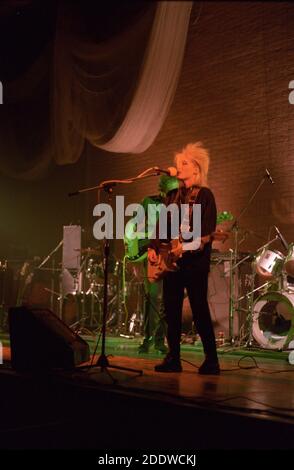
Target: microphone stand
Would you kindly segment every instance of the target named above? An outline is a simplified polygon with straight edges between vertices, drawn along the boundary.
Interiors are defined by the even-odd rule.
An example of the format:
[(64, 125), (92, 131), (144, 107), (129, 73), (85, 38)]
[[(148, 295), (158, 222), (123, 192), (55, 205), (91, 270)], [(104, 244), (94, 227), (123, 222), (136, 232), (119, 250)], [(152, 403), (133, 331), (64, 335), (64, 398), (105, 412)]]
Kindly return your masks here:
[[(102, 329), (101, 333), (102, 337), (101, 353), (95, 365), (99, 367), (101, 372), (105, 372), (109, 375), (114, 384), (116, 381), (113, 377), (108, 370), (109, 368), (138, 373), (136, 374), (142, 375), (144, 371), (131, 368), (124, 367), (110, 364), (105, 352), (106, 338), (106, 325), (108, 313), (108, 271), (109, 265), (110, 247), (109, 240), (106, 236), (104, 239), (104, 278), (103, 301), (103, 308)], [(113, 183), (111, 184), (103, 184), (103, 190), (107, 193), (109, 204), (111, 200), (111, 194), (113, 190), (113, 186), (117, 183)]]
[[(117, 381), (111, 374), (108, 369), (110, 368), (125, 371), (134, 372), (139, 375), (143, 375), (143, 370), (139, 370), (115, 365), (109, 363), (108, 358), (105, 353), (106, 337), (106, 326), (108, 311), (108, 272), (110, 249), (109, 240), (106, 236), (104, 239), (104, 279), (103, 302), (103, 311), (102, 328), (101, 332), (102, 338), (101, 353), (96, 363), (96, 366), (100, 367), (100, 373), (106, 372), (115, 384)], [(134, 181), (152, 176), (156, 176), (159, 174), (156, 168), (151, 168), (136, 177), (124, 180), (112, 180), (106, 181), (99, 185), (94, 187), (87, 188), (70, 193), (69, 196), (73, 196), (85, 192), (95, 190), (103, 190), (107, 193), (109, 204), (111, 200), (111, 195), (113, 191), (113, 187), (120, 183), (131, 183)], [(153, 173), (148, 173), (153, 170)]]
[[(229, 312), (229, 341), (232, 346), (235, 342), (233, 328), (234, 315), (235, 305), (238, 300), (236, 300), (236, 296), (238, 299), (238, 283), (236, 287), (237, 272), (236, 268), (242, 263), (238, 262), (238, 251), (239, 239), (238, 241), (240, 227), (239, 226), (239, 222), (242, 216), (245, 214), (256, 195), (264, 183), (268, 176), (266, 173), (262, 178), (254, 191), (246, 204), (243, 208), (238, 218), (236, 218), (230, 230), (228, 230), (234, 233), (234, 247), (231, 253), (230, 260), (230, 286), (229, 293), (230, 291)], [(245, 261), (246, 257), (245, 259), (241, 261)]]
[[(55, 275), (54, 277), (55, 271), (55, 261), (53, 257), (52, 262), (51, 274), (50, 289), (50, 307), (53, 312), (54, 310), (54, 295), (56, 295), (55, 288)], [(43, 270), (44, 268), (43, 267), (49, 260), (59, 249), (63, 244), (63, 238), (58, 244), (44, 259), (35, 269), (39, 270)], [(61, 305), (59, 301), (59, 317), (61, 318), (62, 314), (61, 309)]]

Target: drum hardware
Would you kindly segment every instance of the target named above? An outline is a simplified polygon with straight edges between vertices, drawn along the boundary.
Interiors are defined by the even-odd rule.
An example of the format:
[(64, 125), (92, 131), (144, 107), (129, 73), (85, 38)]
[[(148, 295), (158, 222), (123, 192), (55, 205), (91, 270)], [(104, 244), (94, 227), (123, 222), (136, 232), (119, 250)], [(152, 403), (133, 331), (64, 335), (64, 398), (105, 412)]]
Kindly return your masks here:
[(68, 294), (63, 298), (62, 307), (62, 317), (65, 322), (69, 324), (70, 328), (79, 334), (92, 336), (96, 336), (93, 330), (94, 324), (94, 316), (98, 317), (101, 311), (98, 297), (94, 293), (87, 294), (84, 292), (73, 292)]
[(117, 322), (115, 331), (117, 335), (118, 335), (120, 331), (123, 326), (124, 309), (123, 300), (124, 302), (123, 287), (123, 272), (124, 266), (123, 262), (117, 260), (115, 264), (115, 276), (116, 274), (118, 280), (117, 287), (116, 307), (117, 317)]
[(269, 281), (266, 282), (260, 286), (248, 292), (244, 295), (238, 298), (238, 302), (245, 299), (248, 299), (248, 297), (256, 292), (257, 292), (262, 289), (267, 287), (271, 286), (272, 283)]
[[(245, 298), (248, 301), (247, 295), (238, 298), (239, 292), (239, 272), (238, 268), (245, 262), (250, 260), (252, 257), (251, 253), (247, 254), (242, 258), (238, 261), (239, 256), (237, 251), (237, 245), (238, 241), (237, 238), (237, 234), (235, 234), (235, 250), (229, 249), (230, 255), (229, 268), (228, 273), (230, 278), (229, 289), (230, 294), (229, 295), (229, 342), (232, 346), (235, 342), (233, 331), (234, 326), (234, 313), (239, 310), (239, 302)], [(250, 281), (250, 285), (252, 282), (252, 277)]]
[[(248, 283), (248, 290), (245, 295), (238, 298), (238, 303), (242, 300), (247, 300), (246, 334), (247, 340), (244, 346), (252, 347), (254, 339), (260, 347), (267, 349), (276, 349), (280, 350), (288, 346), (294, 336), (294, 279), (287, 273), (285, 265), (285, 260), (291, 258), (292, 254), (290, 244), (288, 254), (286, 257), (278, 251), (269, 249), (269, 245), (278, 238), (277, 237), (258, 249), (252, 266), (252, 284)], [(264, 281), (259, 287), (254, 286), (256, 274)], [(255, 299), (254, 294), (259, 293), (261, 294)]]
[[(99, 255), (100, 251), (92, 248), (74, 249), (82, 254), (82, 260), (78, 270), (73, 273), (74, 283), (74, 289), (62, 296), (60, 307), (61, 315), (62, 319), (77, 333), (83, 335), (95, 335), (95, 331), (101, 324), (101, 314), (102, 310), (101, 303), (101, 299), (99, 296), (97, 281), (102, 279), (96, 277), (96, 267), (100, 264), (90, 256)], [(88, 280), (90, 285), (85, 285)]]
[(230, 296), (229, 319), (229, 341), (232, 345), (234, 342), (233, 327), (233, 323), (234, 311), (237, 304), (238, 292), (238, 273), (236, 267), (238, 261), (239, 239), (239, 234), (240, 228), (239, 224), (242, 217), (246, 212), (260, 189), (264, 183), (266, 179), (269, 179), (272, 184), (273, 181), (267, 168), (263, 176), (247, 202), (241, 211), (239, 215), (234, 221), (230, 229), (230, 230), (234, 235), (234, 247), (230, 261), (231, 265), (230, 273)]
[[(40, 264), (40, 257), (36, 257), (32, 260), (26, 260), (18, 271), (16, 279), (17, 283), (16, 299), (15, 302), (16, 306), (20, 306), (24, 304), (46, 308), (50, 308), (50, 311), (59, 312), (58, 304), (56, 306), (56, 296), (59, 297), (56, 287), (57, 287), (59, 281), (56, 277), (56, 273), (60, 273), (61, 269), (55, 267), (55, 257), (53, 256), (61, 245), (60, 243)], [(51, 259), (51, 267), (44, 267), (45, 262), (47, 262)]]
[(101, 256), (101, 250), (99, 249), (97, 249), (89, 247), (88, 248), (80, 249), (75, 249), (75, 251), (79, 251), (82, 254), (84, 254), (88, 256), (92, 255)]
[[(120, 324), (120, 328), (119, 333), (121, 337), (125, 337), (132, 338), (137, 335), (141, 334), (143, 322), (143, 313), (144, 291), (144, 278), (140, 275), (140, 271), (138, 268), (139, 264), (137, 261), (134, 269), (133, 263), (125, 253), (122, 264), (122, 271), (121, 295), (123, 310), (121, 320), (124, 316), (124, 320)], [(132, 313), (129, 312), (128, 303), (128, 297), (136, 300), (136, 304)], [(132, 272), (130, 281), (126, 281), (127, 266), (128, 266), (127, 262), (132, 265)], [(130, 275), (130, 270), (128, 272)]]
[[(230, 307), (230, 319), (233, 318), (234, 311), (238, 311), (238, 308), (241, 301), (245, 299), (247, 303), (246, 308), (247, 312), (247, 316), (245, 322), (247, 326), (247, 340), (245, 344), (246, 347), (251, 347), (253, 343), (252, 324), (253, 326), (253, 308), (254, 294), (260, 290), (266, 288), (270, 286), (270, 281), (267, 280), (264, 284), (254, 289), (254, 280), (257, 273), (256, 266), (253, 261), (252, 265), (252, 274), (249, 278), (249, 289), (244, 296), (238, 297), (238, 289), (237, 292), (237, 296), (231, 300)], [(238, 272), (236, 272), (236, 268), (242, 263), (246, 260), (250, 259), (252, 255), (249, 255), (244, 258), (238, 262), (233, 265), (230, 271), (236, 273), (235, 277), (238, 282)], [(257, 254), (264, 253), (267, 247), (271, 245), (277, 238), (277, 236), (265, 244), (257, 250)], [(231, 278), (230, 286), (235, 286), (234, 285), (234, 279), (231, 273)], [(275, 276), (270, 275), (269, 279), (273, 280)], [(230, 292), (232, 292), (232, 288), (230, 287)], [(231, 344), (235, 341), (231, 340)], [(257, 257), (255, 254), (255, 261)]]
[[(55, 260), (54, 256), (61, 247), (63, 244), (63, 238), (56, 246), (43, 260), (36, 268), (36, 269), (41, 270), (50, 269), (52, 273), (59, 270), (55, 267)], [(50, 308), (53, 312), (55, 310), (54, 307), (54, 296), (53, 292), (55, 291), (55, 281), (54, 276), (51, 276), (51, 285), (50, 289), (51, 293), (50, 300)], [(49, 268), (44, 268), (44, 266), (52, 257), (52, 262), (51, 269)]]
[(142, 293), (144, 289), (144, 284), (141, 282), (136, 282), (135, 287), (136, 285), (136, 294), (137, 300), (136, 309), (131, 316), (129, 323), (128, 330), (130, 334), (133, 334), (133, 336), (140, 335), (142, 332), (143, 318), (143, 314), (142, 303), (143, 297)]

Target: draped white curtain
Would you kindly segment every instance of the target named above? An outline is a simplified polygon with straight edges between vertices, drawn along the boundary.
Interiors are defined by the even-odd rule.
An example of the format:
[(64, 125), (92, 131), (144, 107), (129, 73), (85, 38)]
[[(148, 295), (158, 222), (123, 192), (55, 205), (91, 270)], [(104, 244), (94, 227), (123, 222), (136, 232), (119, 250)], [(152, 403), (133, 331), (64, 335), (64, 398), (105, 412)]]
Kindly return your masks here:
[(123, 121), (132, 100), (136, 87), (154, 18), (157, 5), (151, 3), (131, 21), (125, 29), (105, 40), (96, 42), (86, 29), (81, 33), (79, 28), (81, 20), (79, 13), (73, 6), (71, 2), (60, 4), (54, 50), (54, 74), (52, 124), (52, 135), (54, 140), (55, 156), (56, 163), (63, 165), (76, 162), (80, 158), (86, 139), (96, 146), (104, 144), (112, 138)]
[(74, 33), (79, 20), (78, 16), (70, 10), (61, 12), (56, 34), (53, 115), (53, 133), (55, 145), (55, 159), (58, 164), (74, 163), (81, 156), (86, 138), (92, 145), (111, 152), (126, 153), (142, 153), (153, 143), (162, 126), (174, 97), (181, 69), (192, 6), (192, 2), (174, 2), (162, 1), (150, 7), (131, 24), (128, 29), (104, 42), (98, 44)]
[(142, 2), (143, 6), (119, 31), (104, 39), (98, 39), (88, 30), (81, 17), (81, 9), (71, 2), (61, 2), (54, 41), (49, 43), (23, 75), (5, 86), (5, 105), (0, 106), (0, 172), (18, 178), (30, 180), (39, 178), (48, 172), (54, 161), (60, 165), (74, 163), (81, 157), (86, 140), (96, 147), (112, 152), (125, 153), (140, 153), (146, 150), (154, 141), (163, 124), (173, 100), (181, 70), (192, 6), (192, 2), (162, 2)]
[(143, 67), (143, 72), (132, 103), (123, 122), (112, 139), (99, 147), (110, 152), (129, 153), (142, 153), (153, 143), (163, 124), (173, 100), (179, 79), (185, 48), (190, 16), (193, 2), (164, 2), (158, 2), (156, 14)]

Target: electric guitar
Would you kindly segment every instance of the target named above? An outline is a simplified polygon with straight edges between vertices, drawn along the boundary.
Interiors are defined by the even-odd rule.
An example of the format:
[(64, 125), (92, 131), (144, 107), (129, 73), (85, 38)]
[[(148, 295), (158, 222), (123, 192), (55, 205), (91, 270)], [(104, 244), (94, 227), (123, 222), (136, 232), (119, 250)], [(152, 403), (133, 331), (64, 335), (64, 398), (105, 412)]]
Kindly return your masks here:
[[(176, 263), (183, 253), (183, 242), (179, 239), (173, 239), (167, 243), (161, 243), (157, 254), (153, 249), (148, 248), (148, 258), (147, 277), (150, 283), (154, 283), (160, 281), (168, 272), (177, 270), (178, 268)], [(221, 230), (217, 230), (211, 234), (201, 238), (200, 251), (204, 246), (205, 244), (211, 241), (224, 241), (229, 237), (229, 233)], [(218, 224), (227, 220), (232, 220), (233, 218), (232, 214), (226, 211), (219, 214), (217, 218), (217, 224)]]

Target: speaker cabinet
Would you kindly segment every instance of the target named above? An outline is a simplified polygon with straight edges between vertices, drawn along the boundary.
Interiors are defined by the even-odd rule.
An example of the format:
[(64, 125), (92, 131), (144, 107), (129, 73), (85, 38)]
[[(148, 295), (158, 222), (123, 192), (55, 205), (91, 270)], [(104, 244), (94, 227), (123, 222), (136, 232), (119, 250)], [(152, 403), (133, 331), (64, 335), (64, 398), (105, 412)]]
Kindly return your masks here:
[(75, 333), (51, 311), (47, 309), (37, 308), (30, 308), (24, 306), (10, 308), (8, 317), (9, 323), (11, 354), (12, 367), (17, 370), (24, 371), (34, 370), (35, 371), (42, 371), (52, 369), (71, 369), (83, 362), (88, 361), (90, 357), (89, 346), (80, 336)]
[[(229, 339), (230, 334), (229, 329), (230, 297), (230, 274), (229, 270), (230, 266), (228, 261), (220, 259), (219, 261), (212, 262), (208, 280), (208, 301), (213, 325), (216, 337), (217, 337), (219, 333), (223, 333), (225, 339)], [(183, 314), (184, 332), (191, 331), (192, 327), (192, 314), (190, 304), (188, 298), (185, 296), (183, 308)], [(234, 337), (238, 336), (240, 327), (240, 317), (238, 312), (234, 310), (233, 323), (233, 335)], [(244, 272), (239, 272), (238, 275), (240, 287), (240, 296), (243, 289), (243, 284), (241, 285), (241, 281), (243, 282), (244, 276)], [(235, 288), (234, 292), (234, 296), (237, 296), (237, 291)]]

